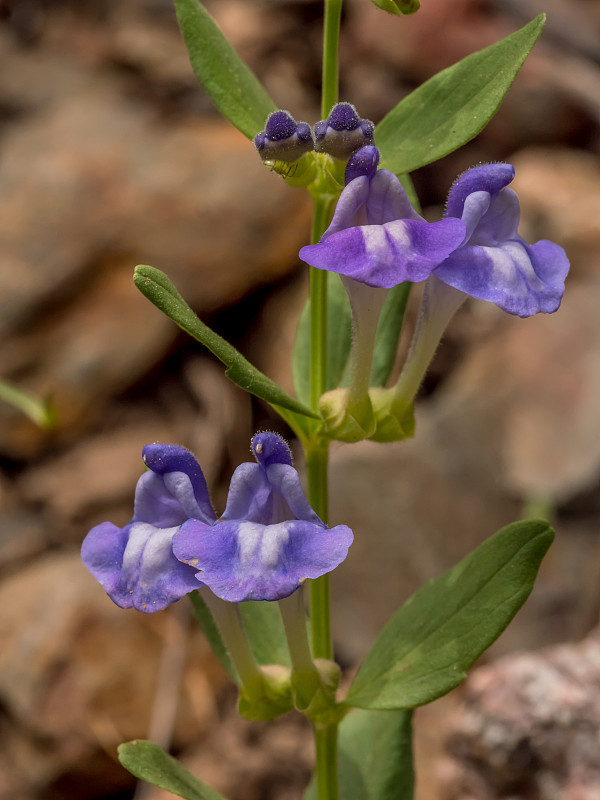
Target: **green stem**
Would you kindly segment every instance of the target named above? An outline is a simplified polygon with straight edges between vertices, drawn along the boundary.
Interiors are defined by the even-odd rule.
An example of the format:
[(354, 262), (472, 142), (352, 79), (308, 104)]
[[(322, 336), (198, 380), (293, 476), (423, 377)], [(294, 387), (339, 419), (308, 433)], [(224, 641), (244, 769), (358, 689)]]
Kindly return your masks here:
[[(311, 324), (311, 405), (316, 410), (320, 397), (327, 389), (327, 273), (310, 268)], [(322, 118), (326, 118), (338, 98), (338, 53), (342, 0), (324, 0), (323, 62), (322, 83)], [(338, 800), (337, 761), (337, 725), (331, 725), (323, 728), (315, 727), (316, 771), (318, 800)], [(328, 486), (327, 475), (329, 446), (327, 441), (314, 440), (307, 444), (306, 454), (309, 496), (309, 501), (324, 523), (328, 521)], [(313, 657), (331, 659), (333, 655), (330, 621), (328, 574), (311, 582), (311, 615), (313, 630)], [(316, 195), (315, 200), (315, 211), (311, 234), (311, 244), (318, 242), (329, 221), (331, 210), (331, 197)]]
[(325, 0), (323, 48), (322, 83), (322, 118), (326, 119), (332, 107), (338, 100), (338, 78), (339, 68), (338, 57), (339, 35), (342, 5), (342, 0)]
[[(317, 410), (319, 398), (326, 391), (327, 377), (326, 371), (327, 343), (327, 271), (310, 267), (310, 319), (311, 341), (311, 405), (313, 409)], [(329, 222), (329, 215), (330, 203), (328, 197), (316, 196), (314, 206), (314, 214), (311, 232), (311, 244), (317, 243), (320, 239)]]
[(324, 728), (315, 727), (314, 731), (316, 750), (316, 768), (318, 796), (318, 800), (338, 800), (337, 759), (337, 725), (331, 725)]
[[(333, 655), (333, 649), (331, 639), (329, 604), (329, 583), (327, 574), (319, 578), (311, 581), (311, 609), (313, 654), (315, 658), (331, 659)], [(310, 446), (306, 453), (309, 502), (321, 519), (326, 523), (328, 515), (328, 493), (327, 489), (328, 447), (326, 443), (323, 447)]]

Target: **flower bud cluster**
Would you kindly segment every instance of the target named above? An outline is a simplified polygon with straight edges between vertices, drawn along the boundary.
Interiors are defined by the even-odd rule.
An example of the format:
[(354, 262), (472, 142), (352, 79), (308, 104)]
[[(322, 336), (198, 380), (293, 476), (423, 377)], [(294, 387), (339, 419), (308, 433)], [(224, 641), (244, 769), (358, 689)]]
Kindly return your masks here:
[(327, 119), (317, 122), (314, 126), (314, 134), (307, 122), (296, 122), (289, 112), (282, 110), (275, 111), (267, 118), (265, 129), (256, 135), (254, 142), (261, 159), (265, 162), (294, 163), (311, 151), (326, 154), (335, 159), (346, 161), (358, 150), (365, 146), (374, 144), (374, 125), (371, 121), (360, 118), (354, 106), (343, 101), (333, 107)]

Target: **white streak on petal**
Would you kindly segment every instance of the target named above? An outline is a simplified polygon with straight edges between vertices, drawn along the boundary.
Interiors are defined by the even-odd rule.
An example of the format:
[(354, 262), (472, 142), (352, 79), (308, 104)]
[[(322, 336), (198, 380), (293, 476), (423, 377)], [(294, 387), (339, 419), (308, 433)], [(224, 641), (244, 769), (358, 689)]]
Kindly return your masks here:
[(266, 526), (263, 535), (260, 554), (260, 558), (263, 565), (268, 568), (273, 568), (277, 566), (281, 558), (282, 552), (289, 540), (289, 531), (287, 525), (283, 524)]
[(390, 265), (393, 260), (393, 253), (391, 249), (389, 240), (384, 226), (374, 225), (360, 227), (363, 238), (367, 261), (377, 265), (377, 272)]
[(239, 525), (238, 534), (238, 551), (240, 563), (243, 565), (252, 561), (261, 542), (263, 526), (259, 524), (250, 522), (243, 522)]
[(165, 572), (172, 558), (172, 549), (171, 544), (173, 536), (179, 528), (157, 528), (147, 523), (138, 523), (131, 526), (128, 542), (123, 557), (122, 577), (130, 589), (134, 588), (134, 584), (144, 587), (151, 587)]
[(406, 227), (399, 220), (394, 222), (394, 224), (390, 226), (386, 225), (385, 230), (388, 238), (396, 248), (403, 249), (409, 248), (411, 246), (412, 242), (410, 235)]

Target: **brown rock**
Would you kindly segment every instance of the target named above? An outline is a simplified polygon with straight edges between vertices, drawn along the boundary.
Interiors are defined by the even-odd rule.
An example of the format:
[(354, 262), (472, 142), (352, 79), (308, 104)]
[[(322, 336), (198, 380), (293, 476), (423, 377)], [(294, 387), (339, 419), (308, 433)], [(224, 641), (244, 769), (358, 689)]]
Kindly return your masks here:
[[(121, 768), (106, 762), (103, 752), (113, 755), (118, 742), (148, 735), (151, 711), (158, 688), (158, 667), (165, 642), (171, 642), (168, 621), (179, 606), (157, 615), (145, 615), (116, 608), (80, 562), (78, 553), (57, 553), (6, 580), (0, 588), (0, 700), (8, 715), (3, 718), (11, 733), (3, 739), (15, 774), (20, 776), (22, 790), (34, 791), (72, 772), (76, 776), (79, 764), (86, 764), (89, 773), (98, 772), (98, 763), (105, 763), (106, 773), (89, 796), (100, 796), (104, 787), (123, 781)], [(170, 690), (179, 709), (173, 734), (180, 747), (211, 725), (215, 713), (214, 690), (223, 680), (201, 636), (187, 640), (187, 622), (183, 622), (186, 632), (177, 645), (189, 651), (189, 664), (183, 675), (183, 689), (178, 701), (177, 679)]]
[(464, 684), (462, 704), (451, 716), (447, 724), (447, 746), (451, 760), (444, 767), (447, 784), (442, 796), (448, 800), (508, 800), (535, 797), (541, 800), (592, 800), (600, 795), (600, 760), (598, 748), (598, 731), (600, 727), (600, 704), (598, 700), (600, 683), (600, 644), (596, 633), (578, 644), (566, 644), (537, 653), (533, 652), (511, 656), (475, 671)]
[[(1, 216), (0, 233), (5, 249), (3, 262), (8, 269), (0, 305), (0, 326), (4, 332), (0, 371), (7, 377), (18, 374), (22, 386), (40, 394), (54, 394), (61, 428), (73, 430), (93, 407), (97, 414), (107, 398), (133, 384), (168, 348), (178, 329), (141, 297), (130, 281), (134, 263), (150, 263), (165, 269), (191, 304), (204, 315), (243, 296), (250, 288), (278, 279), (295, 265), (297, 251), (305, 239), (308, 223), (306, 199), (261, 165), (251, 144), (225, 122), (185, 122), (177, 128), (163, 128), (147, 108), (125, 101), (118, 84), (91, 77), (85, 83), (47, 110), (15, 126), (4, 138), (4, 160), (0, 166), (0, 195), (10, 199), (11, 212)], [(18, 415), (2, 409), (0, 448), (20, 458), (38, 448), (41, 435)], [(26, 334), (16, 341), (9, 332), (25, 326)], [(49, 303), (59, 301), (50, 314)]]
[(480, 448), (488, 449), (488, 469), (505, 488), (526, 497), (540, 495), (561, 502), (593, 484), (600, 468), (600, 452), (597, 408), (600, 401), (600, 344), (597, 331), (597, 305), (600, 300), (600, 284), (595, 280), (581, 285), (568, 284), (561, 308), (553, 315), (541, 314), (526, 320), (506, 317), (500, 331), (472, 351), (461, 367), (457, 368), (435, 400), (439, 424), (443, 427), (454, 427), (456, 451), (462, 441), (459, 459), (475, 459), (474, 469), (482, 469), (486, 463)]

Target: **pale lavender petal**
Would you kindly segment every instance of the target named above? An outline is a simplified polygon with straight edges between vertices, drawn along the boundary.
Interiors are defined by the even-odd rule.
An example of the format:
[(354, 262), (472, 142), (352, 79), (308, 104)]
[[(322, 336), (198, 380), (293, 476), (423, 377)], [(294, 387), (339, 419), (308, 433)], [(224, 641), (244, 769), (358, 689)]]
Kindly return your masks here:
[(150, 613), (161, 610), (201, 585), (195, 577), (195, 570), (177, 560), (172, 551), (172, 536), (177, 528), (158, 528), (146, 523), (132, 523), (121, 529), (106, 521), (92, 529), (87, 535), (82, 546), (82, 562), (103, 587), (111, 599), (122, 608), (135, 608), (146, 613)]
[(504, 242), (496, 247), (466, 246), (452, 254), (433, 273), (446, 283), (474, 297), (492, 302), (509, 313), (522, 317), (527, 317), (539, 312), (551, 313), (559, 307), (564, 289), (564, 280), (569, 268), (569, 263), (564, 250), (554, 243), (545, 240), (529, 246), (519, 238)]
[(396, 220), (405, 219), (422, 220), (421, 216), (412, 208), (401, 182), (393, 173), (384, 169), (377, 171), (371, 181), (369, 194), (366, 202), (367, 216), (366, 224), (383, 224)]
[(202, 581), (218, 596), (230, 602), (241, 602), (247, 600), (276, 600), (288, 596), (297, 589), (305, 578), (316, 578), (332, 570), (344, 560), (353, 538), (352, 532), (345, 525), (330, 529), (304, 521), (293, 520), (268, 526), (246, 521), (221, 522), (211, 528), (191, 519), (182, 526), (173, 543), (175, 553), (181, 560), (200, 568)]
[(465, 231), (464, 223), (455, 219), (447, 219), (433, 224), (418, 220), (398, 220), (381, 225), (360, 226), (335, 233), (317, 244), (303, 247), (300, 251), (300, 257), (314, 267), (336, 272), (371, 286), (390, 288), (404, 281), (421, 281), (426, 279), (434, 268), (462, 243)]
[(120, 582), (123, 557), (128, 538), (128, 527), (120, 528), (109, 522), (103, 522), (90, 530), (82, 543), (81, 556), (83, 564), (110, 595), (116, 592)]
[(322, 524), (308, 503), (304, 495), (297, 472), (291, 465), (291, 454), (289, 448), (281, 436), (268, 432), (256, 434), (252, 442), (252, 450), (259, 464), (246, 463), (237, 468), (232, 478), (225, 512), (222, 516), (222, 520), (246, 520), (266, 525), (284, 521), (291, 518), (303, 519)]
[[(492, 197), (486, 193), (475, 193), (467, 198), (462, 219), (467, 225), (467, 242), (472, 245), (495, 246), (507, 240), (518, 239), (518, 228), (520, 216), (520, 208), (517, 195), (510, 189), (504, 189), (497, 195)], [(477, 218), (477, 214), (469, 214), (468, 209), (478, 195), (483, 195), (488, 199), (485, 210)]]
[(481, 191), (486, 192), (492, 196), (496, 195), (514, 179), (514, 168), (511, 164), (503, 163), (494, 163), (478, 166), (470, 169), (457, 178), (450, 191), (446, 207), (446, 216), (461, 218), (463, 214), (463, 208), (466, 198), (472, 193)]
[(323, 524), (308, 502), (303, 491), (298, 473), (293, 467), (279, 463), (275, 463), (267, 467), (267, 478), (275, 493), (281, 497), (285, 503), (283, 511), (284, 517), (281, 513), (275, 517), (268, 522), (280, 522), (291, 517), (321, 525)]
[(366, 176), (360, 176), (351, 181), (342, 192), (336, 206), (333, 218), (330, 225), (323, 235), (321, 242), (333, 234), (362, 223), (366, 222), (366, 212), (363, 210), (363, 218), (359, 220), (355, 218), (358, 212), (364, 207), (369, 195), (370, 187), (370, 179)]
[(158, 527), (171, 527), (183, 523), (187, 517), (178, 500), (167, 488), (162, 477), (151, 471), (147, 471), (139, 479), (135, 490), (134, 511), (133, 520), (152, 524)]
[(466, 226), (466, 231), (464, 243), (468, 243), (484, 215), (488, 211), (491, 201), (491, 197), (489, 193), (482, 191), (471, 193), (466, 199), (463, 208), (462, 220)]
[(267, 524), (271, 521), (273, 512), (273, 489), (267, 478), (264, 468), (260, 464), (244, 463), (237, 467), (231, 479), (226, 508), (221, 519), (226, 520), (244, 519)]
[[(165, 479), (165, 485), (170, 494), (175, 498), (180, 505), (185, 518), (191, 517), (200, 519), (206, 522), (216, 521), (216, 516), (212, 507), (205, 479), (201, 469), (193, 454), (185, 448), (174, 445), (156, 443), (144, 447), (143, 452), (144, 463), (153, 472)], [(146, 508), (143, 504), (146, 500), (147, 494), (145, 491), (140, 499), (140, 509), (136, 504), (134, 519), (153, 522), (148, 516)], [(168, 477), (173, 473), (177, 473), (176, 477)]]
[(120, 581), (116, 591), (109, 595), (120, 607), (133, 607), (146, 613), (151, 613), (163, 609), (189, 592), (199, 588), (194, 569), (176, 559), (172, 550), (172, 539), (178, 528), (157, 528), (145, 523), (132, 523), (129, 527), (129, 537), (123, 556), (123, 563)]

